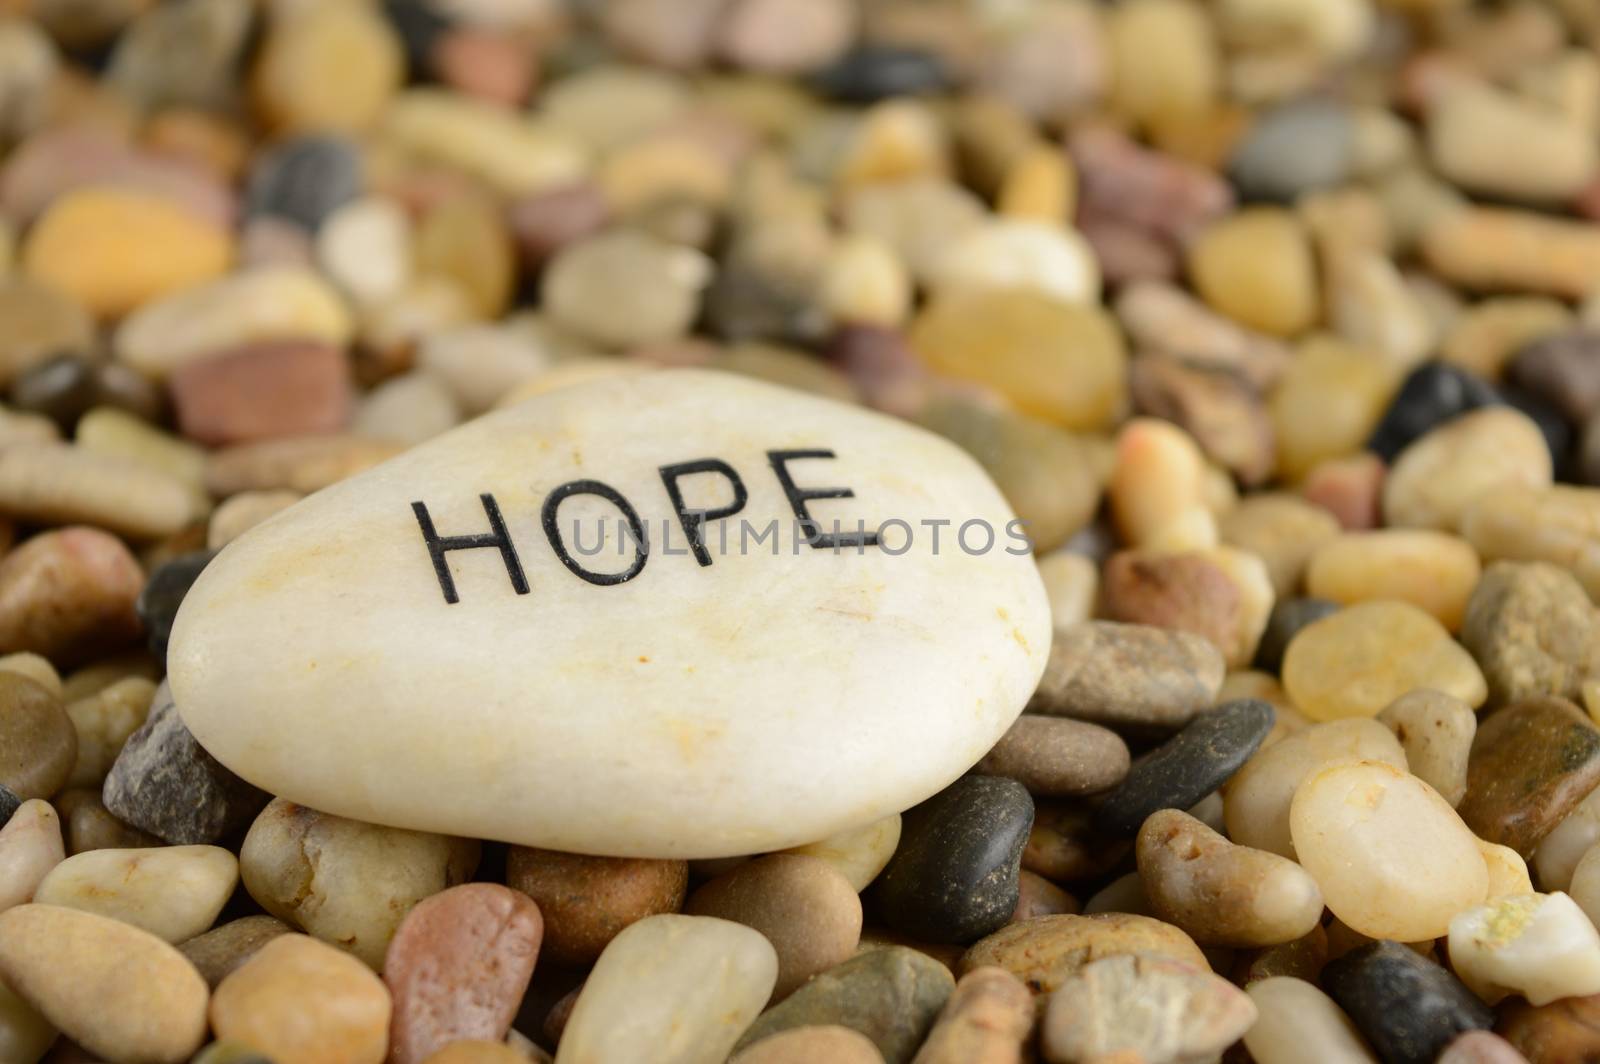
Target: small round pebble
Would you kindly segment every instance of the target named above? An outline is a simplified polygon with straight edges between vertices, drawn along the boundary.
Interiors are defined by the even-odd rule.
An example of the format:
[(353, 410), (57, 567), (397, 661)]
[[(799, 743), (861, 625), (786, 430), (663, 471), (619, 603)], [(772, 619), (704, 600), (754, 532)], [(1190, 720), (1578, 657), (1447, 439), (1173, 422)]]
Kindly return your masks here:
[(545, 921), (544, 952), (556, 963), (575, 965), (591, 964), (622, 929), (650, 915), (679, 912), (686, 896), (688, 869), (684, 861), (594, 857), (523, 847), (512, 847), (507, 858), (507, 884), (535, 900)]

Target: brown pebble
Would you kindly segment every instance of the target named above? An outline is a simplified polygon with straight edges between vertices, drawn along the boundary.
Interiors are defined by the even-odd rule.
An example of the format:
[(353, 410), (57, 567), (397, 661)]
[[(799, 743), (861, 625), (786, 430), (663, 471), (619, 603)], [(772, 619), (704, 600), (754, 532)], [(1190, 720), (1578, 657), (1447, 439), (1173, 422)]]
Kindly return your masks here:
[(514, 36), (468, 27), (448, 31), (436, 44), (430, 57), (432, 70), (441, 82), (467, 95), (512, 107), (522, 104), (531, 92), (538, 74), (534, 42), (519, 40)]
[(1110, 870), (1132, 847), (1129, 839), (1104, 839), (1093, 831), (1093, 811), (1088, 807), (1074, 803), (1040, 801), (1036, 803), (1035, 819), (1022, 858), (1023, 868), (1056, 882), (1070, 882), (1094, 878)]
[(1023, 868), (1019, 873), (1019, 899), (1011, 919), (1013, 923), (1044, 915), (1073, 914), (1081, 912), (1081, 905), (1076, 897), (1038, 874)]
[(122, 849), (151, 847), (165, 845), (161, 840), (121, 821), (104, 806), (99, 791), (75, 787), (56, 796), (54, 803), (62, 819), (68, 854), (75, 854), (97, 849)]
[(1301, 493), (1309, 501), (1329, 511), (1345, 531), (1362, 531), (1378, 527), (1381, 523), (1381, 503), (1386, 467), (1381, 458), (1373, 454), (1364, 453), (1322, 461), (1309, 471), (1301, 485)]
[(426, 1058), (425, 1064), (526, 1064), (530, 1061), (547, 1061), (551, 1058), (536, 1049), (531, 1058), (503, 1043), (474, 1040), (457, 1041)]
[(22, 799), (51, 797), (65, 784), (77, 759), (77, 733), (58, 696), (40, 684), (16, 672), (0, 671), (0, 783)]
[(1013, 778), (1024, 785), (1031, 794), (1049, 797), (1065, 797), (1096, 793), (1113, 787), (1126, 776), (1130, 761), (1127, 745), (1116, 733), (1097, 725), (1063, 718), (1024, 714), (1011, 727), (974, 769), (979, 773)]
[(284, 437), (337, 431), (348, 422), (351, 408), (350, 370), (341, 348), (312, 341), (287, 340), (254, 343), (183, 363), (168, 380), (180, 430), (189, 438), (213, 446)]
[(683, 911), (691, 915), (716, 917), (741, 923), (760, 931), (777, 950), (779, 969), (771, 1000), (781, 1000), (813, 976), (847, 960), (857, 950), (862, 926), (862, 908), (859, 895), (837, 867), (818, 858), (791, 854), (773, 854), (750, 861), (700, 886), (688, 899)]
[(689, 871), (685, 861), (596, 857), (513, 845), (507, 857), (507, 884), (533, 898), (545, 920), (545, 940), (542, 950), (556, 963), (583, 966), (591, 965), (606, 946), (620, 931), (645, 916), (679, 912), (684, 902)]
[(33, 651), (59, 664), (70, 664), (126, 647), (137, 638), (141, 627), (134, 605), (144, 583), (144, 573), (121, 540), (95, 528), (75, 526), (36, 535), (0, 560), (0, 652)]
[(817, 1025), (796, 1027), (763, 1039), (730, 1059), (729, 1064), (843, 1064), (882, 1064), (883, 1056), (870, 1038), (850, 1028), (832, 1025)]
[(232, 972), (250, 959), (268, 942), (293, 930), (288, 925), (272, 916), (254, 915), (227, 922), (179, 944), (177, 948), (199, 971), (213, 990)]
[(961, 977), (912, 1064), (1018, 1064), (1033, 1024), (1035, 1013), (1033, 998), (1027, 987), (1014, 975), (1000, 967), (986, 966), (971, 970)]
[(1104, 566), (1101, 586), (1107, 615), (1114, 620), (1197, 634), (1226, 654), (1235, 645), (1242, 602), (1238, 586), (1220, 566), (1197, 553), (1176, 554), (1123, 551), (1112, 556)]
[(388, 1064), (419, 1064), (436, 1050), (461, 1039), (501, 1040), (510, 1028), (534, 970), (543, 930), (540, 910), (526, 895), (494, 883), (473, 883), (450, 888), (419, 903), (403, 919), (388, 947), (383, 974), (393, 1000)]
[(1564, 998), (1536, 1007), (1514, 997), (1503, 1008), (1494, 1030), (1532, 1064), (1587, 1064), (1600, 1058), (1600, 994), (1581, 997)]
[(1519, 703), (1492, 713), (1479, 725), (1468, 763), (1467, 792), (1456, 812), (1481, 839), (1510, 847), (1527, 859), (1539, 842), (1600, 784), (1600, 733), (1577, 707), (1560, 698), (1542, 698)]
[(1435, 1064), (1529, 1064), (1527, 1058), (1513, 1046), (1500, 1036), (1488, 1031), (1474, 1030), (1465, 1033), (1449, 1044), (1438, 1058)]

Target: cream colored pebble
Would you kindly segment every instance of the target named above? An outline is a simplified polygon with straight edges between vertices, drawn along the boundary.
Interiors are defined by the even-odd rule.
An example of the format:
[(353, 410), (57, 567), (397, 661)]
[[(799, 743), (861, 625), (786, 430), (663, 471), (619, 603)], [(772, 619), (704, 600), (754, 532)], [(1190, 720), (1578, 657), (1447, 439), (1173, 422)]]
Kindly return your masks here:
[(78, 447), (56, 444), (22, 444), (0, 449), (0, 513), (45, 525), (88, 523), (131, 538), (152, 538), (173, 534), (183, 528), (195, 515), (191, 490), (172, 476), (131, 460), (99, 454)]
[(1397, 599), (1414, 604), (1434, 616), (1450, 631), (1459, 631), (1469, 599), (1482, 571), (1476, 551), (1461, 538), (1446, 533), (1419, 529), (1385, 529), (1367, 532), (1347, 532), (1321, 546), (1312, 557), (1306, 571), (1306, 593), (1345, 605), (1377, 599)]
[(66, 858), (59, 817), (53, 807), (43, 799), (31, 799), (21, 804), (0, 832), (0, 911), (31, 901), (39, 885), (51, 870)]
[(818, 841), (789, 849), (783, 852), (815, 857), (832, 865), (842, 873), (856, 891), (862, 891), (877, 877), (893, 855), (901, 835), (901, 816), (893, 814), (859, 828), (843, 832)]
[(913, 295), (909, 272), (892, 247), (878, 238), (864, 234), (852, 234), (839, 239), (830, 250), (822, 274), (818, 296), (820, 305), (833, 321), (855, 325), (874, 325), (892, 328), (903, 324), (909, 316)]
[(1586, 851), (1572, 872), (1570, 885), (1567, 892), (1596, 926), (1600, 929), (1600, 841)]
[(1600, 603), (1600, 489), (1563, 485), (1541, 487), (1500, 487), (1477, 497), (1462, 515), (1461, 532), (1486, 562), (1498, 560), (1548, 561), (1569, 569), (1593, 599)]
[(22, 1064), (36, 1064), (47, 1052), (58, 1037), (58, 1031), (35, 1009), (0, 982), (0, 1060)]
[(1531, 893), (1534, 889), (1526, 862), (1517, 852), (1509, 847), (1478, 839), (1479, 850), (1484, 859), (1488, 877), (1487, 899), (1494, 899), (1505, 895)]
[(95, 849), (73, 855), (54, 867), (35, 892), (35, 901), (92, 912), (128, 923), (175, 944), (209, 930), (238, 882), (238, 861), (231, 852), (220, 847), (195, 845), (132, 849)]
[(1410, 771), (1430, 785), (1453, 806), (1459, 805), (1466, 792), (1468, 759), (1477, 724), (1476, 714), (1466, 703), (1445, 693), (1420, 687), (1398, 698), (1379, 713), (1377, 719), (1395, 733), (1405, 751), (1405, 761)]
[(1578, 864), (1591, 847), (1600, 841), (1600, 789), (1583, 799), (1539, 844), (1532, 856), (1533, 865), (1538, 874), (1541, 888), (1546, 891), (1564, 891), (1568, 889)]
[(232, 496), (218, 506), (211, 516), (207, 532), (207, 545), (211, 550), (219, 549), (258, 524), (298, 502), (303, 496), (298, 492), (287, 490), (244, 491)]
[(1329, 997), (1313, 984), (1290, 976), (1273, 976), (1250, 984), (1245, 990), (1258, 1007), (1258, 1020), (1244, 1036), (1244, 1044), (1257, 1064), (1378, 1064), (1352, 1022)]
[(10, 671), (24, 676), (38, 683), (59, 697), (63, 691), (63, 681), (55, 668), (45, 657), (29, 652), (17, 652), (0, 657), (0, 671)]
[(1037, 565), (1050, 603), (1052, 622), (1056, 628), (1064, 627), (1092, 619), (1095, 610), (1099, 578), (1098, 568), (1090, 558), (1070, 551), (1058, 550), (1037, 559)]
[(1543, 435), (1529, 417), (1510, 407), (1492, 407), (1462, 415), (1427, 433), (1399, 453), (1383, 485), (1383, 511), (1387, 523), (1393, 526), (1455, 530), (1461, 528), (1466, 510), (1475, 501), (1492, 490), (1509, 486), (1544, 487), (1552, 482), (1552, 463)]
[(955, 239), (938, 257), (930, 283), (939, 292), (978, 287), (1025, 287), (1066, 302), (1098, 302), (1101, 285), (1099, 267), (1092, 248), (1080, 234), (1064, 225), (1017, 218), (998, 218)]
[(1186, 432), (1169, 422), (1139, 417), (1125, 424), (1118, 435), (1109, 491), (1111, 509), (1121, 535), (1128, 544), (1136, 546), (1192, 507), (1204, 505), (1204, 459), (1197, 444)]
[(1320, 547), (1340, 535), (1340, 527), (1336, 519), (1326, 510), (1290, 493), (1270, 492), (1246, 497), (1218, 521), (1223, 543), (1252, 552), (1265, 561), (1278, 597), (1292, 596), (1299, 588), (1307, 565)]
[(1449, 922), (1449, 960), (1457, 976), (1484, 1001), (1492, 1005), (1515, 992), (1537, 1007), (1562, 998), (1600, 994), (1600, 934), (1578, 905), (1564, 893), (1533, 893), (1506, 895), (1458, 914)]
[(68, 782), (71, 787), (99, 787), (127, 739), (146, 720), (156, 688), (155, 682), (141, 676), (130, 676), (117, 680), (93, 694), (68, 702), (66, 711), (78, 734), (78, 757)]
[(92, 453), (133, 461), (179, 480), (189, 489), (196, 517), (211, 511), (211, 499), (204, 487), (205, 453), (203, 449), (162, 430), (124, 411), (109, 407), (100, 407), (90, 411), (79, 420), (74, 437), (78, 448)]

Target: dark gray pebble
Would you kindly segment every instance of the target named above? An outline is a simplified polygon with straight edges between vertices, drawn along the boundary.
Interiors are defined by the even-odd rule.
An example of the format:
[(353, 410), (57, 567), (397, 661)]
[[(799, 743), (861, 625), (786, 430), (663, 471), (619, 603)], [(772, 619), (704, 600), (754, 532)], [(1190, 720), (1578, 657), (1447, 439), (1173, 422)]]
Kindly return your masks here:
[(259, 159), (250, 173), (246, 193), (246, 209), (250, 216), (270, 215), (289, 219), (314, 232), (331, 212), (360, 194), (363, 182), (361, 158), (355, 146), (346, 140), (330, 135), (297, 137), (280, 145)]
[(871, 104), (889, 97), (943, 92), (951, 86), (949, 73), (944, 63), (935, 55), (914, 48), (868, 45), (851, 52), (816, 73), (811, 79), (813, 88), (821, 95), (844, 102), (860, 104)]
[(136, 602), (136, 610), (148, 633), (150, 651), (158, 661), (165, 662), (171, 629), (181, 603), (195, 581), (216, 552), (207, 550), (188, 553), (175, 557), (154, 570)]
[(9, 789), (0, 784), (0, 828), (3, 828), (20, 806), (22, 799)]
[(132, 734), (117, 757), (103, 785), (102, 800), (108, 811), (119, 819), (175, 845), (211, 844), (249, 823), (266, 804), (270, 796), (233, 774), (201, 747), (179, 716), (167, 682), (157, 690), (148, 719)]
[(46, 416), (70, 432), (80, 418), (91, 409), (102, 406), (115, 407), (147, 421), (157, 421), (164, 407), (163, 395), (156, 386), (126, 366), (116, 363), (97, 364), (86, 355), (61, 353), (31, 367), (12, 380), (8, 393), (12, 405), (18, 409)]
[(1487, 406), (1498, 405), (1503, 401), (1490, 384), (1467, 370), (1443, 362), (1426, 362), (1408, 374), (1367, 444), (1367, 448), (1389, 463), (1412, 442), (1432, 429), (1461, 414)]
[(1289, 642), (1303, 628), (1340, 610), (1339, 604), (1323, 599), (1308, 597), (1297, 597), (1278, 601), (1273, 607), (1259, 644), (1255, 660), (1256, 666), (1278, 675)]
[(1095, 814), (1095, 827), (1103, 833), (1119, 836), (1134, 835), (1149, 815), (1163, 808), (1188, 809), (1223, 783), (1257, 750), (1273, 726), (1276, 713), (1268, 703), (1253, 698), (1232, 701), (1199, 715), (1174, 736), (1134, 763), (1126, 779), (1107, 795)]
[(922, 941), (966, 944), (1005, 925), (1018, 904), (1021, 858), (1034, 818), (1034, 804), (1026, 789), (1015, 780), (976, 775), (965, 777), (904, 814), (900, 844), (873, 887), (877, 910), (887, 925)]
[(1385, 940), (1364, 945), (1328, 964), (1321, 975), (1324, 988), (1346, 1012), (1386, 1064), (1430, 1064), (1458, 1035), (1471, 1030), (1491, 1028), (1495, 1014), (1450, 972), (1399, 943)]

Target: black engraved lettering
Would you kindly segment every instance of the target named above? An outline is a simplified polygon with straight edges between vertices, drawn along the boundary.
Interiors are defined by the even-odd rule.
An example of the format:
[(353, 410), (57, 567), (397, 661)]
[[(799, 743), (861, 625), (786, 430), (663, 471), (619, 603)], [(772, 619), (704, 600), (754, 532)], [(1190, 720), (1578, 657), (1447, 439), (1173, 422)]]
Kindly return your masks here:
[[(552, 491), (545, 499), (541, 515), (542, 526), (553, 550), (569, 570), (589, 583), (606, 586), (624, 583), (639, 575), (648, 561), (648, 547), (643, 527), (638, 514), (622, 494), (603, 482), (585, 479), (564, 483)], [(635, 544), (635, 557), (631, 567), (620, 573), (599, 573), (587, 569), (578, 562), (567, 549), (562, 539), (558, 523), (558, 508), (570, 496), (586, 494), (598, 496), (612, 503), (623, 514)]]
[(878, 533), (865, 531), (847, 534), (822, 534), (818, 524), (808, 511), (807, 503), (813, 500), (854, 498), (854, 491), (848, 488), (803, 489), (797, 486), (786, 465), (794, 460), (822, 458), (831, 459), (837, 457), (832, 450), (816, 449), (809, 450), (769, 451), (766, 456), (788, 500), (806, 541), (815, 549), (835, 549), (847, 546), (865, 547), (878, 545)]
[(491, 494), (483, 493), (480, 498), (492, 530), (490, 534), (442, 537), (438, 535), (425, 503), (414, 501), (412, 507), (426, 544), (446, 603), (455, 605), (459, 599), (445, 556), (450, 551), (494, 547), (500, 551), (514, 590), (519, 595), (528, 594), (529, 588), (513, 544), (497, 503)]
[[(690, 548), (701, 567), (711, 566), (713, 560), (704, 543), (704, 529), (709, 522), (729, 517), (741, 511), (748, 500), (748, 492), (737, 472), (723, 460), (708, 458), (660, 467), (659, 472), (668, 495), (689, 543)], [(678, 482), (681, 477), (703, 473), (716, 473), (727, 479), (733, 491), (733, 501), (726, 507), (704, 510), (686, 508), (682, 491)]]

